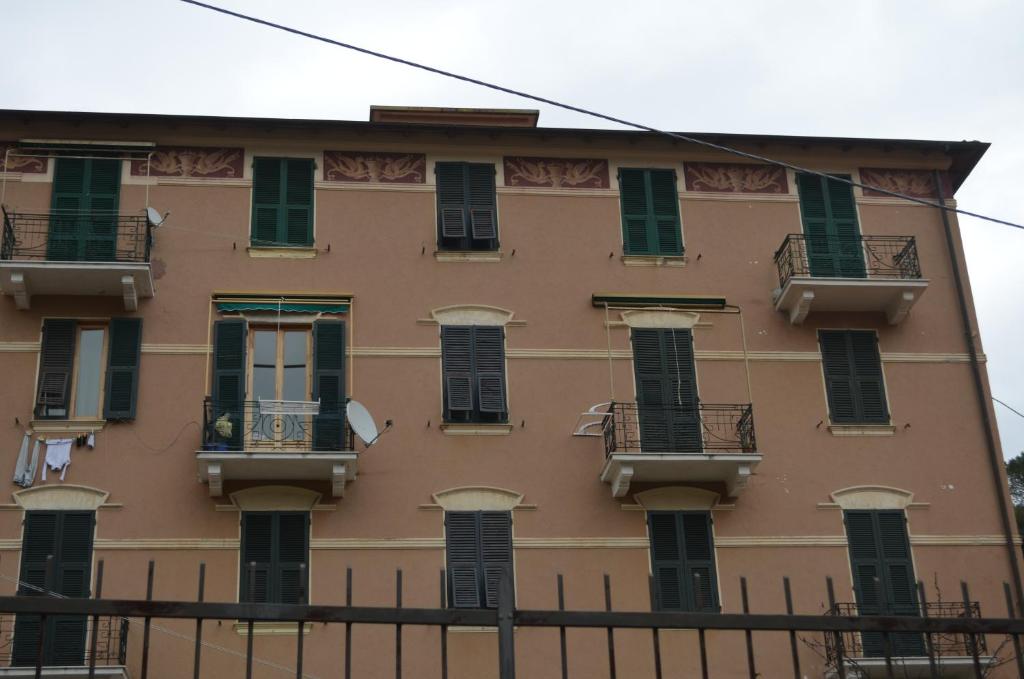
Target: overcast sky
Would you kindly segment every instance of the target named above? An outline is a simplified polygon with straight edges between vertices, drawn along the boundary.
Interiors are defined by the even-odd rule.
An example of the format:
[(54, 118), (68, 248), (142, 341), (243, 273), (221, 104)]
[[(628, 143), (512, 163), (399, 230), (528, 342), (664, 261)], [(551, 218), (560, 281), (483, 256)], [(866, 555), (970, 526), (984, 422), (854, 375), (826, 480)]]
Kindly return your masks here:
[[(1024, 223), (1021, 180), (1024, 175), (1024, 39), (1024, 3), (1019, 0), (910, 0), (686, 2), (465, 1), (207, 0), (215, 4), (371, 48), (667, 129), (687, 131), (982, 140), (994, 145), (956, 196), (962, 208)], [(3, 5), (5, 63), (0, 69), (0, 107), (12, 108), (366, 120), (369, 105), (536, 107), (531, 103), (226, 17), (173, 0), (6, 0)], [(1024, 356), (1021, 352), (1024, 232), (963, 217), (961, 221), (994, 395), (1024, 411)], [(1024, 420), (996, 405), (1006, 456), (1024, 451)], [(540, 125), (596, 127), (599, 121), (541, 106)]]

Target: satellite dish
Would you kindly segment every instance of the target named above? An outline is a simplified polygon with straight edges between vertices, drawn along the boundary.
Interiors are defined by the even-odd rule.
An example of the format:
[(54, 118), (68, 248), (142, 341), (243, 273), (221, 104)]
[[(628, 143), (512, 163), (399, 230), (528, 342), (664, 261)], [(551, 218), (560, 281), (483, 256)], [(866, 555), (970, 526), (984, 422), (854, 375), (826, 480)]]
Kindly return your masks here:
[(154, 227), (160, 226), (164, 220), (166, 216), (162, 216), (154, 207), (146, 207), (146, 213), (147, 221)]
[(351, 399), (347, 404), (346, 409), (346, 415), (350, 426), (356, 435), (368, 445), (372, 444), (379, 435), (377, 427), (369, 411), (360, 402)]

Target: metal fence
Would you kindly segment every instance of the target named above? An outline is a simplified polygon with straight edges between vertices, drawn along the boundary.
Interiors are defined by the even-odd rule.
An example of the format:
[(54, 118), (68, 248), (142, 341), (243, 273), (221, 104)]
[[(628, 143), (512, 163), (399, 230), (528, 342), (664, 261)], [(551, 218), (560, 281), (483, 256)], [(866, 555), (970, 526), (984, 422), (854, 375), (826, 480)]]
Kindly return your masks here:
[(675, 405), (649, 405), (630, 402), (612, 402), (609, 407), (610, 416), (605, 418), (603, 433), (606, 453), (701, 453), (706, 451), (744, 453), (752, 453), (757, 451), (751, 404), (699, 404), (695, 407)]
[[(1024, 621), (1016, 618), (1008, 584), (1003, 583), (1008, 614), (1002, 618), (983, 618), (963, 583), (963, 615), (929, 615), (929, 611), (953, 612), (955, 607), (922, 609), (921, 615), (857, 616), (854, 609), (835, 604), (831, 577), (824, 583), (829, 605), (826, 615), (794, 615), (790, 579), (780, 582), (786, 608), (786, 614), (750, 613), (747, 579), (739, 578), (741, 613), (703, 613), (612, 610), (611, 580), (604, 575), (604, 610), (565, 610), (564, 581), (560, 574), (553, 583), (559, 608), (545, 610), (516, 608), (512, 572), (506, 567), (500, 575), (497, 609), (453, 609), (444, 607), (445, 572), (440, 572), (440, 608), (404, 608), (402, 570), (396, 571), (394, 607), (353, 606), (353, 575), (350, 567), (345, 575), (345, 605), (305, 605), (305, 592), (300, 592), (299, 604), (213, 603), (204, 601), (205, 564), (199, 564), (197, 602), (153, 601), (154, 563), (150, 560), (146, 582), (147, 600), (86, 599), (14, 596), (0, 597), (0, 612), (17, 615), (114, 617), (143, 619), (139, 677), (148, 679), (153, 619), (192, 620), (195, 626), (194, 651), (190, 659), (181, 658), (174, 676), (186, 676), (185, 663), (192, 664), (192, 677), (199, 677), (207, 644), (203, 641), (204, 622), (236, 619), (248, 628), (244, 656), (247, 678), (252, 678), (255, 653), (254, 625), (259, 622), (317, 623), (344, 626), (344, 645), (339, 650), (332, 675), (352, 679), (353, 626), (388, 626), (394, 628), (394, 652), (373, 655), (375, 677), (393, 670), (396, 679), (415, 662), (415, 677), (448, 676), (448, 637), (450, 626), (492, 627), (497, 631), (497, 675), (502, 679), (514, 679), (516, 672), (516, 628), (547, 629), (558, 638), (561, 679), (570, 677), (567, 630), (603, 630), (603, 644), (594, 637), (586, 652), (594, 659), (607, 655), (607, 677), (637, 676), (635, 666), (620, 667), (616, 655), (616, 631), (648, 631), (655, 679), (679, 675), (674, 669), (663, 667), (662, 631), (685, 630), (696, 632), (693, 648), (685, 650), (699, 662), (699, 676), (705, 679), (715, 676), (791, 676), (802, 679), (801, 644), (830, 645), (828, 672), (841, 679), (860, 677), (856, 644), (846, 644), (851, 635), (877, 634), (882, 640), (884, 672), (889, 679), (908, 676), (903, 670), (912, 659), (932, 678), (944, 676), (943, 651), (950, 648), (944, 639), (961, 639), (967, 653), (968, 671), (975, 679), (989, 676), (997, 666), (1005, 677), (1014, 672), (1024, 679), (1020, 642)], [(423, 626), (437, 631), (439, 665), (433, 668), (404, 654), (403, 627)], [(765, 667), (755, 653), (754, 635), (788, 636), (789, 668)], [(713, 667), (707, 633), (730, 634), (729, 658), (745, 660), (745, 671)], [(925, 639), (923, 657), (903, 658), (894, 653), (893, 637), (911, 634)], [(294, 677), (304, 677), (304, 635), (296, 624)], [(1001, 638), (999, 650), (986, 656), (985, 636)], [(98, 563), (96, 591), (102, 592), (103, 561)], [(670, 642), (676, 652), (683, 638), (674, 636)], [(42, 675), (42, 657), (36, 665), (37, 676)], [(93, 661), (87, 676), (95, 675)]]
[[(48, 662), (54, 655), (61, 656), (52, 662), (64, 665), (85, 665), (106, 666), (126, 664), (129, 623), (129, 619), (113, 616), (83, 619), (83, 624), (74, 626), (76, 633), (80, 631), (80, 639), (73, 639), (56, 654), (51, 653)], [(35, 639), (38, 628), (38, 617), (29, 615), (0, 615), (0, 666), (35, 665), (36, 648)], [(28, 644), (20, 640), (16, 647), (15, 639), (20, 633), (30, 637)], [(86, 642), (94, 638), (96, 643)], [(63, 640), (67, 641), (66, 629)], [(78, 622), (73, 619), (69, 622)]]
[(344, 405), (329, 406), (321, 404), (317, 414), (286, 414), (266, 412), (259, 401), (216, 401), (206, 398), (203, 407), (203, 449), (229, 451), (256, 450), (302, 452), (307, 451), (341, 451), (354, 449), (353, 433), (347, 422)]
[(774, 256), (780, 283), (783, 287), (791, 277), (840, 277), (902, 279), (919, 279), (922, 275), (914, 236), (861, 236), (845, 239), (826, 237), (810, 237), (804, 234), (788, 234)]
[(0, 260), (119, 262), (149, 262), (152, 242), (152, 227), (145, 216), (100, 212), (55, 211), (38, 213), (16, 212), (3, 208), (3, 234), (0, 240)]

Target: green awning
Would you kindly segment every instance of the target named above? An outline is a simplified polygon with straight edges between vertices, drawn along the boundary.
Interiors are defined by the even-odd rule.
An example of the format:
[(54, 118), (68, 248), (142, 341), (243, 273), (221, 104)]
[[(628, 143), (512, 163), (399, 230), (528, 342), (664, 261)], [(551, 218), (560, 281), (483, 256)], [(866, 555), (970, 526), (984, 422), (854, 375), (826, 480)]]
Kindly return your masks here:
[(221, 312), (233, 312), (252, 311), (292, 313), (329, 313), (340, 314), (347, 313), (349, 309), (349, 303), (305, 303), (289, 301), (287, 302), (216, 302), (217, 310)]
[(691, 295), (608, 293), (593, 293), (592, 298), (592, 304), (597, 307), (606, 305), (624, 307), (663, 307), (709, 309), (723, 309), (726, 304), (726, 298), (717, 296), (697, 296)]

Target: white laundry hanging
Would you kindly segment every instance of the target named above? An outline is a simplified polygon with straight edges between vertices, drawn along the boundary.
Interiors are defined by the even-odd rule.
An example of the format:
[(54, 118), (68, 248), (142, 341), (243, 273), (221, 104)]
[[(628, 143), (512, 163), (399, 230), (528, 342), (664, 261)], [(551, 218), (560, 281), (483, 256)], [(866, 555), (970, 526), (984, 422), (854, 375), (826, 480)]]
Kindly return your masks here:
[(60, 480), (64, 480), (67, 468), (70, 464), (71, 460), (71, 449), (74, 439), (58, 439), (47, 441), (47, 448), (41, 478), (45, 482), (47, 474), (47, 467), (54, 471), (61, 471)]

